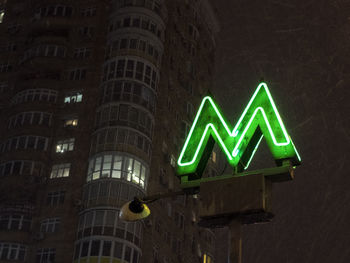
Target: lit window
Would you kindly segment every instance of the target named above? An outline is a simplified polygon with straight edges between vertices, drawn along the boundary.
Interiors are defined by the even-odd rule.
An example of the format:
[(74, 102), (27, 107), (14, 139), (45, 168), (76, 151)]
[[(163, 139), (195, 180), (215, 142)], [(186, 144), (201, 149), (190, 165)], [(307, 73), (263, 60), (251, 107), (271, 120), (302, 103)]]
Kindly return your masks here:
[(172, 154), (171, 153), (170, 161), (170, 165), (173, 167), (177, 166), (176, 165), (176, 160), (174, 155)]
[(4, 15), (5, 15), (5, 11), (4, 10), (0, 10), (0, 23), (4, 22), (3, 21)]
[(64, 121), (64, 127), (73, 126), (77, 126), (78, 124), (78, 119), (68, 119)]
[(74, 145), (75, 139), (73, 138), (68, 138), (70, 139), (62, 140), (58, 141), (56, 145), (56, 152), (58, 153), (62, 153), (68, 151), (73, 151), (74, 149)]
[(216, 152), (213, 151), (211, 157), (212, 160), (215, 164), (216, 162), (217, 158), (216, 160), (217, 155), (216, 157)]
[(64, 164), (60, 164), (54, 165), (52, 166), (52, 170), (50, 176), (50, 178), (55, 178), (68, 177), (70, 173), (70, 168), (71, 164), (69, 163), (62, 163)]
[(60, 220), (60, 218), (50, 218), (46, 219), (41, 222), (40, 229), (41, 232), (51, 233), (56, 232), (59, 230)]
[(204, 254), (203, 257), (203, 263), (213, 263), (212, 258), (212, 257), (207, 254)]
[(79, 92), (76, 93), (71, 95), (66, 96), (64, 100), (64, 103), (78, 103), (82, 101), (82, 97), (83, 95)]
[(87, 181), (96, 180), (102, 178), (114, 178), (126, 180), (145, 188), (146, 184), (147, 171), (145, 165), (139, 161), (129, 157), (118, 155), (102, 155), (94, 158), (90, 160), (89, 164)]

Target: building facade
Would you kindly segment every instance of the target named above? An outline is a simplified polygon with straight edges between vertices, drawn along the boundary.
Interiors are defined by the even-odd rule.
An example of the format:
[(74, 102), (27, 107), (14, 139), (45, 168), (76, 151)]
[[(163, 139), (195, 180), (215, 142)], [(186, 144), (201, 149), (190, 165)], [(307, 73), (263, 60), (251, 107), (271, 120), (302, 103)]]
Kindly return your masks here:
[[(151, 263), (158, 262), (214, 262), (215, 235), (211, 230), (197, 227), (198, 196), (184, 196), (159, 200), (151, 205), (152, 216), (140, 222), (126, 223), (117, 219), (120, 207), (135, 196), (179, 190), (179, 181), (176, 177), (176, 160), (200, 101), (212, 84), (215, 44), (214, 37), (218, 27), (214, 13), (208, 1), (162, 0), (63, 0), (59, 1), (43, 0), (2, 0), (0, 6), (0, 111), (1, 117), (0, 140), (0, 262), (74, 262), (78, 263), (109, 262)], [(215, 165), (215, 155), (210, 161)]]

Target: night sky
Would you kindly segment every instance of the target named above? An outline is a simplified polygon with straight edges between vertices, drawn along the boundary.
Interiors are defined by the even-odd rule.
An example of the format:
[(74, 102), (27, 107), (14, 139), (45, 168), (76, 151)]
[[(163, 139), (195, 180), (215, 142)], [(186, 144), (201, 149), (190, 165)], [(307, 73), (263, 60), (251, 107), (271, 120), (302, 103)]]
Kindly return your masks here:
[[(217, 66), (215, 86), (212, 91), (217, 97), (219, 104), (223, 106), (225, 115), (230, 122), (235, 123), (261, 79), (267, 83), (286, 126), (302, 158), (302, 165), (296, 169), (294, 181), (274, 185), (273, 194), (273, 212), (276, 216), (270, 224), (243, 226), (243, 263), (280, 263), (329, 262), (346, 263), (350, 262), (350, 151), (350, 86), (350, 0), (346, 5), (346, 0), (339, 1), (307, 0), (277, 0), (273, 1), (249, 0), (216, 0), (215, 4), (221, 27), (217, 42)], [(264, 147), (258, 150), (254, 165), (266, 166), (271, 164), (268, 150)]]

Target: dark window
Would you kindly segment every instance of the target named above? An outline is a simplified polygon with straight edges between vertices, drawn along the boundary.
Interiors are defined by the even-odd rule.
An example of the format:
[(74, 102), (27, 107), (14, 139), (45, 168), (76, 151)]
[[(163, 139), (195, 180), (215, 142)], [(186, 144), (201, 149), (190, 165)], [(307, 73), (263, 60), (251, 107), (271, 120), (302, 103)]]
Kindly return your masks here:
[(130, 60), (128, 60), (127, 65), (126, 73), (126, 77), (131, 77), (129, 78), (133, 77), (134, 63), (134, 61)]
[(81, 257), (86, 257), (88, 254), (89, 242), (87, 241), (88, 242), (84, 242), (82, 246)]
[(119, 60), (118, 63), (117, 68), (117, 72), (116, 77), (123, 77), (124, 73), (125, 64), (125, 60)]
[(133, 19), (133, 21), (132, 26), (135, 27), (140, 27), (140, 19), (138, 18), (137, 18)]
[(111, 241), (104, 241), (103, 246), (102, 256), (110, 256), (111, 250)]
[(137, 47), (137, 39), (131, 39), (130, 42), (130, 49), (136, 49)]
[(119, 119), (122, 120), (127, 120), (128, 118), (128, 106), (123, 104), (121, 104), (119, 108)]
[(114, 257), (117, 258), (121, 258), (122, 256), (122, 250), (123, 246), (122, 243), (116, 242), (115, 241), (114, 253)]
[(142, 80), (143, 76), (144, 63), (140, 62), (137, 62), (136, 69), (136, 79), (141, 80)]
[(120, 43), (120, 49), (125, 49), (127, 46), (127, 39), (122, 39)]
[(100, 245), (100, 241), (98, 240), (93, 240), (91, 246), (91, 251), (90, 256), (97, 256), (99, 255)]
[(129, 27), (130, 25), (131, 20), (129, 16), (128, 18), (125, 18), (124, 21), (123, 26), (125, 27)]
[(13, 168), (13, 172), (11, 173), (16, 174), (20, 174), (20, 171), (22, 162), (18, 161), (15, 161), (14, 164)]
[(128, 262), (130, 262), (131, 256), (131, 248), (127, 246), (125, 248), (125, 252), (124, 259)]

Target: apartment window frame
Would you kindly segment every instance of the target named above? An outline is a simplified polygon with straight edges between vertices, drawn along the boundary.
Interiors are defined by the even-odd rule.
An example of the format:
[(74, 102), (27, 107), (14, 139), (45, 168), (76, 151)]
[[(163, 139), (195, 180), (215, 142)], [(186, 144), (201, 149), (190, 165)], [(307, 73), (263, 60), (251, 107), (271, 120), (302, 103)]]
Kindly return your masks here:
[(24, 136), (19, 136), (10, 138), (3, 143), (0, 147), (0, 152), (4, 152), (18, 150), (38, 150), (45, 151), (47, 150), (49, 138), (40, 136), (30, 135), (22, 135)]
[(76, 116), (76, 118), (68, 118), (64, 120), (64, 125), (62, 126), (67, 127), (77, 127), (79, 122), (79, 120)]
[(91, 17), (96, 16), (97, 12), (97, 7), (93, 6), (91, 6), (87, 7), (81, 8), (80, 12), (81, 16), (86, 17)]
[(49, 6), (45, 6), (39, 7), (37, 8), (34, 16), (37, 18), (46, 17), (71, 17), (73, 13), (73, 9), (72, 6), (60, 5), (47, 5)]
[(40, 263), (55, 262), (56, 253), (56, 249), (54, 248), (38, 248), (36, 254), (36, 263)]
[(87, 72), (87, 68), (85, 67), (81, 67), (83, 68), (79, 68), (71, 69), (68, 73), (68, 80), (75, 81), (79, 81), (86, 80)]
[(0, 260), (14, 260), (25, 261), (26, 254), (27, 250), (27, 247), (23, 244), (18, 243), (14, 243), (0, 242)]
[(6, 176), (14, 174), (25, 175), (36, 175), (40, 176), (43, 170), (44, 165), (40, 162), (33, 161), (29, 160), (10, 160), (12, 161), (5, 162), (0, 164), (0, 177), (2, 176)]
[(111, 152), (111, 153), (98, 154), (89, 160), (88, 173), (87, 178), (87, 182), (105, 178), (109, 178), (118, 179), (130, 182), (142, 188), (143, 190), (147, 188), (149, 173), (149, 168), (147, 164), (140, 159), (133, 156), (120, 153)]
[(71, 104), (78, 103), (82, 102), (83, 98), (83, 96), (82, 92), (73, 92), (75, 93), (70, 93), (65, 96), (64, 99), (64, 104)]
[(13, 105), (21, 103), (37, 101), (44, 101), (51, 102), (55, 103), (57, 99), (58, 93), (59, 92), (55, 90), (45, 89), (27, 89), (16, 94), (11, 100), (11, 104)]
[(0, 229), (5, 230), (11, 230), (28, 231), (30, 230), (32, 218), (28, 215), (27, 215), (16, 213), (12, 214), (4, 214), (0, 215)]
[(46, 201), (46, 205), (49, 206), (55, 206), (60, 205), (64, 203), (66, 191), (64, 190), (58, 190), (60, 191), (56, 191), (48, 192), (47, 194)]
[(74, 58), (83, 59), (91, 57), (92, 52), (92, 48), (86, 47), (78, 47), (80, 48), (76, 48), (75, 47), (73, 56)]
[(61, 220), (59, 217), (54, 217), (56, 218), (47, 218), (41, 221), (40, 226), (40, 232), (47, 233), (51, 233), (58, 232), (60, 228)]
[(51, 171), (50, 175), (50, 179), (54, 179), (59, 178), (69, 177), (71, 172), (71, 163), (60, 163), (62, 164), (57, 164), (53, 165)]
[(63, 153), (68, 151), (72, 151), (74, 150), (75, 138), (67, 138), (69, 139), (65, 139), (57, 141), (56, 146), (56, 153)]

